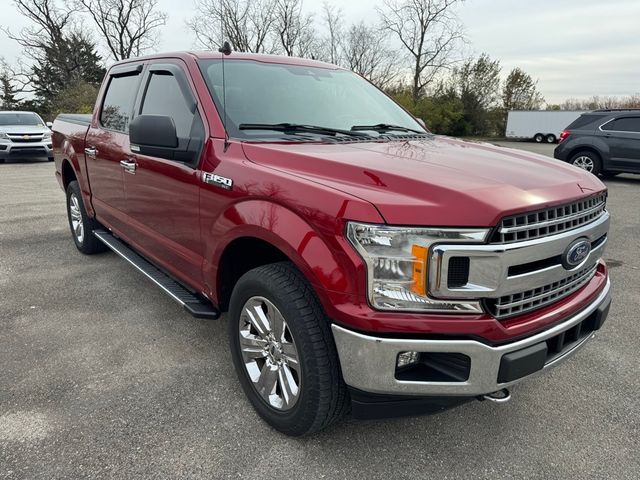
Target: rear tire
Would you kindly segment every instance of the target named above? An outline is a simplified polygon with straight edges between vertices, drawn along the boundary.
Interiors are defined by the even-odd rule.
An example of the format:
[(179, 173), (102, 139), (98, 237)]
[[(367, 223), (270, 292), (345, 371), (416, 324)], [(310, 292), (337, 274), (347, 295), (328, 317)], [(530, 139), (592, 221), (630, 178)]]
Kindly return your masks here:
[(79, 185), (77, 181), (71, 181), (67, 188), (67, 211), (70, 229), (75, 244), (79, 251), (88, 255), (106, 251), (108, 248), (93, 235), (93, 231), (101, 227), (101, 226), (95, 219), (88, 216), (85, 209)]
[(545, 137), (542, 133), (537, 133), (533, 138), (536, 143), (541, 143), (544, 141)]
[(316, 432), (335, 422), (347, 412), (350, 402), (346, 386), (342, 378), (339, 361), (328, 319), (308, 282), (292, 264), (283, 262), (259, 267), (244, 274), (237, 283), (232, 293), (228, 326), (232, 359), (242, 388), (258, 414), (271, 426), (287, 435), (298, 436)]
[(600, 156), (594, 152), (590, 151), (580, 151), (573, 156), (569, 162), (570, 163), (575, 166), (596, 175), (600, 174), (602, 171), (602, 164)]
[(48, 157), (48, 161), (51, 162), (55, 161), (54, 160), (54, 157)]
[(545, 137), (545, 141), (550, 144), (551, 144), (555, 143), (557, 139), (555, 135), (551, 134), (549, 134)]

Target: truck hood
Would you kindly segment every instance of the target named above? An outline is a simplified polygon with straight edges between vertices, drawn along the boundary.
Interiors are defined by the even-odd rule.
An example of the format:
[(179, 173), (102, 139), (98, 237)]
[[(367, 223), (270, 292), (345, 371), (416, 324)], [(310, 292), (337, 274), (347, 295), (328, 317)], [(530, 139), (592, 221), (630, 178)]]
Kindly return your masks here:
[(493, 145), (437, 136), (432, 136), (421, 140), (334, 144), (303, 144), (244, 143), (243, 147), (248, 160), (324, 184), (372, 203), (388, 223), (402, 225), (462, 226), (495, 226), (503, 216), (569, 202), (605, 190), (605, 186), (592, 174), (548, 157)]
[(50, 132), (49, 128), (44, 126), (24, 125), (5, 125), (0, 127), (0, 132), (12, 134), (22, 134), (39, 135), (43, 133)]

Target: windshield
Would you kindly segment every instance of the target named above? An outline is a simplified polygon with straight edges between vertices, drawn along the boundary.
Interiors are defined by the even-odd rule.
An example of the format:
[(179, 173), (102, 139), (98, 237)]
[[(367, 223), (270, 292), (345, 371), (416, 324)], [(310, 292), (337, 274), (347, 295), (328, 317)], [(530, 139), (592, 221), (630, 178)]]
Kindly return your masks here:
[(16, 125), (31, 126), (44, 126), (43, 122), (37, 114), (33, 113), (15, 113), (11, 112), (9, 113), (0, 113), (0, 126), (12, 126)]
[[(309, 125), (350, 131), (356, 125), (359, 132), (377, 136), (376, 130), (363, 130), (361, 126), (393, 125), (412, 131), (427, 132), (418, 122), (382, 92), (361, 77), (349, 71), (313, 67), (267, 63), (249, 60), (227, 60), (225, 66), (227, 128), (230, 136), (244, 138), (282, 137), (282, 133), (267, 130), (239, 129), (240, 125), (257, 124), (288, 124)], [(222, 113), (222, 62), (218, 60), (203, 60), (199, 63), (218, 110)], [(407, 133), (402, 131), (392, 131), (393, 135)]]

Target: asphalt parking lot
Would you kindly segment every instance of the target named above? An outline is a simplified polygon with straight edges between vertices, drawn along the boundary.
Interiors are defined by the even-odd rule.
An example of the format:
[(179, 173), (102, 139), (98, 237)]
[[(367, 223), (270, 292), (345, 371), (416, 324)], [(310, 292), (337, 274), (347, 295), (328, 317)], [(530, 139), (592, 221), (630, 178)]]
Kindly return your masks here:
[[(0, 390), (0, 478), (236, 478), (262, 479), (337, 478), (439, 479), (476, 478), (640, 478), (640, 332), (639, 323), (640, 301), (640, 176), (624, 175), (608, 182), (612, 229), (607, 253), (614, 289), (614, 301), (608, 322), (598, 336), (570, 360), (547, 374), (513, 388), (513, 400), (503, 406), (476, 401), (438, 415), (365, 422), (349, 419), (317, 435), (300, 439), (288, 438), (270, 429), (253, 411), (237, 383), (228, 352), (225, 320), (205, 321), (192, 318), (131, 267), (111, 252), (87, 258), (76, 250), (68, 232), (63, 195), (55, 180), (52, 163), (23, 162), (0, 165)], [(554, 148), (518, 142), (517, 148)]]

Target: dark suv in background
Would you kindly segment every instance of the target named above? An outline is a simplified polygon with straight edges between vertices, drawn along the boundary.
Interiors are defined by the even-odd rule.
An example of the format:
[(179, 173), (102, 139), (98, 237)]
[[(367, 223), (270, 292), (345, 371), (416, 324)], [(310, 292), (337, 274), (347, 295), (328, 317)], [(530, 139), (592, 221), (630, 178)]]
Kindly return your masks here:
[(640, 173), (640, 109), (631, 109), (611, 110), (598, 110), (583, 114), (566, 128), (562, 133), (559, 140), (559, 144), (554, 151), (554, 157), (589, 171), (594, 174), (613, 175), (624, 172), (633, 173)]

